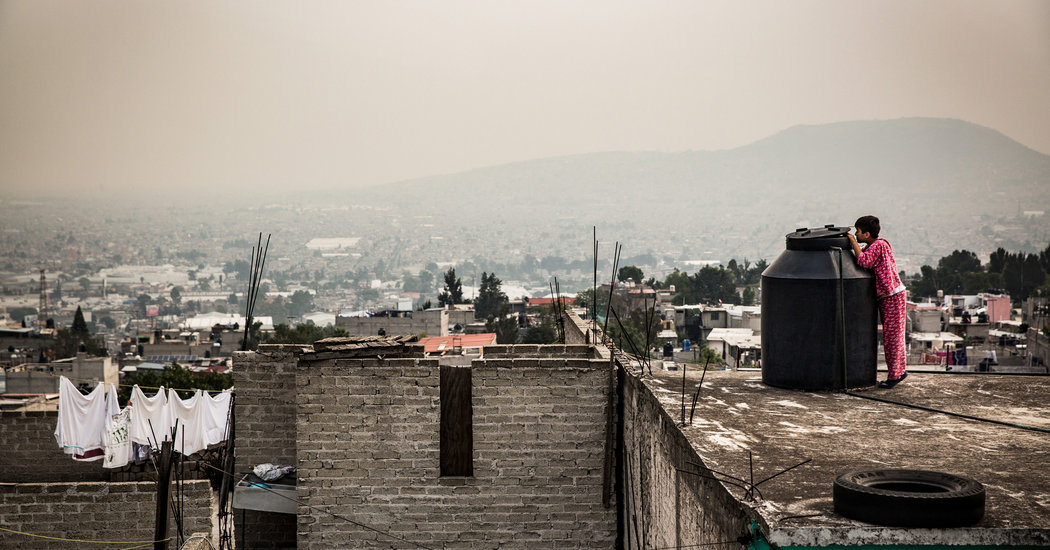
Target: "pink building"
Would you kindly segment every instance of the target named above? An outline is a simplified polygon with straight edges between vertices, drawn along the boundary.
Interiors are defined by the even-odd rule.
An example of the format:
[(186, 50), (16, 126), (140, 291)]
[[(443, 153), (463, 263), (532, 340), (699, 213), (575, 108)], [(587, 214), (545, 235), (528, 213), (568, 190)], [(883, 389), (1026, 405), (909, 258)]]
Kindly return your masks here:
[(1011, 300), (1009, 296), (1004, 295), (979, 294), (985, 304), (989, 322), (994, 323), (999, 321), (1010, 320), (1011, 316)]

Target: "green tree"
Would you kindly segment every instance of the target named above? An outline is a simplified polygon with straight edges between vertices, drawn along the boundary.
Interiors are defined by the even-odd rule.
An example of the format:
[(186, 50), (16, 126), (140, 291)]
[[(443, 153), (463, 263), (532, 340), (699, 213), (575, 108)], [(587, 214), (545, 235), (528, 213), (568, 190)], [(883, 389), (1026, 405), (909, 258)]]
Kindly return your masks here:
[(938, 269), (946, 273), (955, 273), (960, 274), (969, 272), (982, 271), (981, 263), (976, 254), (966, 250), (955, 250), (949, 255), (941, 258), (938, 263)]
[(700, 363), (709, 365), (709, 367), (714, 367), (722, 364), (722, 359), (719, 353), (712, 348), (704, 344), (700, 344), (696, 345), (698, 360)]
[(915, 279), (908, 287), (909, 296), (917, 298), (927, 297), (928, 298), (936, 296), (937, 291), (941, 289), (937, 272), (934, 268), (928, 265), (923, 265), (920, 269), (920, 276)]
[(754, 305), (756, 294), (753, 287), (749, 285), (744, 288), (742, 295), (742, 305), (747, 306)]
[(1004, 248), (1000, 247), (989, 256), (988, 270), (989, 272), (1002, 274), (1009, 253)]
[(311, 311), (314, 307), (313, 296), (310, 292), (303, 290), (297, 290), (291, 297), (288, 306), (288, 315), (295, 317), (299, 317)]
[(455, 268), (449, 268), (444, 275), (444, 289), (439, 295), (438, 299), (441, 306), (460, 304), (464, 303), (463, 296), (462, 283), (461, 279), (456, 276)]
[(176, 304), (180, 304), (181, 302), (182, 293), (184, 289), (180, 286), (174, 286), (170, 292), (170, 296), (172, 301)]
[(622, 267), (618, 270), (617, 280), (621, 282), (625, 282), (629, 279), (637, 283), (642, 283), (644, 279), (643, 271), (637, 266), (630, 265)]
[(764, 258), (753, 264), (752, 266), (745, 257), (744, 264), (745, 268), (742, 284), (751, 285), (759, 284), (761, 281), (761, 275), (768, 266), (768, 262)]
[(78, 305), (74, 315), (71, 331), (74, 335), (84, 337), (90, 338), (90, 333), (87, 326), (84, 315), (80, 306)]
[(344, 329), (329, 326), (319, 327), (312, 322), (308, 322), (292, 327), (286, 324), (279, 324), (274, 326), (274, 332), (263, 337), (262, 343), (271, 344), (311, 344), (322, 339), (332, 337), (344, 337), (348, 335)]
[(497, 343), (502, 344), (513, 344), (517, 343), (519, 336), (519, 331), (518, 322), (515, 316), (510, 314), (508, 303), (504, 302), (498, 305), (496, 310), (492, 314), (487, 317), (485, 325), (487, 331), (496, 333), (497, 337)]
[(248, 331), (247, 342), (243, 336), (241, 338), (241, 351), (256, 350), (262, 338), (261, 328), (262, 326), (262, 321), (254, 321)]
[(722, 301), (734, 304), (738, 299), (734, 282), (731, 273), (726, 269), (720, 266), (704, 266), (694, 277), (694, 283), (701, 301), (708, 303), (712, 303), (716, 301)]
[(490, 274), (483, 271), (481, 282), (477, 298), (475, 300), (475, 318), (480, 319), (487, 319), (500, 310), (501, 305), (508, 303), (508, 298), (501, 288), (502, 282), (494, 273)]
[(175, 363), (164, 366), (163, 371), (159, 374), (151, 370), (145, 370), (127, 375), (118, 389), (118, 401), (125, 404), (130, 399), (130, 395), (133, 385), (138, 385), (142, 388), (149, 388), (144, 393), (148, 396), (155, 395), (157, 390), (151, 388), (165, 387), (175, 389), (181, 398), (188, 398), (193, 395), (193, 391), (185, 391), (198, 389), (207, 390), (223, 390), (233, 386), (233, 378), (231, 374), (217, 373), (197, 374)]
[(529, 344), (551, 344), (558, 343), (558, 331), (553, 307), (541, 307), (539, 312), (535, 317), (536, 321), (530, 326), (526, 330), (522, 338), (522, 343)]
[(660, 327), (660, 316), (640, 310), (635, 310), (625, 315), (617, 309), (615, 313), (610, 313), (610, 319), (607, 325), (608, 335), (618, 348), (629, 353), (637, 353), (643, 355), (649, 353), (648, 347), (654, 346)]
[(420, 291), (426, 293), (432, 292), (434, 284), (434, 276), (432, 272), (424, 269), (419, 271), (418, 276)]

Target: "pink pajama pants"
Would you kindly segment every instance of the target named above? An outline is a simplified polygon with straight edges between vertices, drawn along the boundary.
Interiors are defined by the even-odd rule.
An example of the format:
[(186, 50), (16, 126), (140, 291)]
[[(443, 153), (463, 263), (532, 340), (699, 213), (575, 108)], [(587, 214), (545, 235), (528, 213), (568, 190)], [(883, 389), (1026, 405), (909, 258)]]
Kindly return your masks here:
[(883, 347), (888, 370), (888, 378), (893, 379), (901, 378), (906, 369), (905, 329), (906, 317), (906, 290), (879, 300), (879, 309), (882, 320), (883, 332)]

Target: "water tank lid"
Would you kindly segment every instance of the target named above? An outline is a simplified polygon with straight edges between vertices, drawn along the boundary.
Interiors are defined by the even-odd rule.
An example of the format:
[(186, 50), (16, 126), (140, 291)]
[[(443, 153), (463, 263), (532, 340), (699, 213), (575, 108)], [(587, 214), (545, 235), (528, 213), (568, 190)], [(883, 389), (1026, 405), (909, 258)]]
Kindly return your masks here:
[(817, 228), (799, 228), (794, 232), (786, 235), (787, 249), (792, 250), (827, 250), (833, 247), (846, 249), (850, 246), (847, 237), (850, 230), (849, 226), (839, 227), (832, 224)]
[(820, 228), (799, 228), (794, 232), (786, 236), (788, 240), (793, 240), (814, 239), (844, 236), (850, 232), (850, 227), (838, 227), (832, 224), (828, 224)]

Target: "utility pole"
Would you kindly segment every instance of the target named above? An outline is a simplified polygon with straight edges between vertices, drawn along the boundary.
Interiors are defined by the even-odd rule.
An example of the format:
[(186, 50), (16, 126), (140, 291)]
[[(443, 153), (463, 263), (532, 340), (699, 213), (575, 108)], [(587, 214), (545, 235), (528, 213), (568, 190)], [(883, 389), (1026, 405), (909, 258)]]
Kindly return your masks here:
[(156, 511), (154, 545), (154, 550), (167, 550), (168, 546), (167, 528), (168, 512), (169, 490), (171, 475), (173, 444), (172, 440), (164, 440), (162, 445), (158, 467), (158, 476), (156, 502)]

